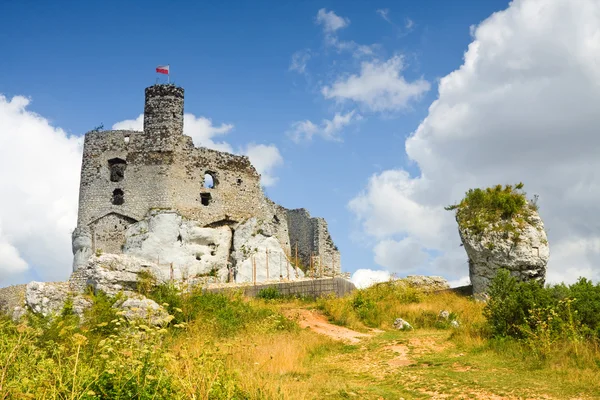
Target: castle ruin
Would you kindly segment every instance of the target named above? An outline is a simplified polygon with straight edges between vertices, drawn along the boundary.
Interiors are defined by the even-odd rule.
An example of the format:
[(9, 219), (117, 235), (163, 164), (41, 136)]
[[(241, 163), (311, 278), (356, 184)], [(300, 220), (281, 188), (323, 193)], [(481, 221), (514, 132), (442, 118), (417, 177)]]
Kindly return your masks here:
[[(73, 233), (74, 272), (87, 263), (91, 256), (99, 253), (130, 254), (173, 268), (181, 273), (215, 276), (221, 283), (280, 278), (283, 269), (293, 263), (302, 265), (305, 272), (325, 276), (335, 276), (341, 273), (340, 254), (333, 242), (324, 219), (311, 217), (305, 209), (290, 210), (276, 204), (264, 195), (260, 182), (260, 176), (246, 157), (194, 146), (192, 138), (183, 134), (184, 117), (184, 89), (171, 84), (156, 84), (145, 89), (144, 123), (143, 132), (117, 130), (88, 132), (85, 136), (82, 163), (77, 227)], [(248, 268), (259, 269), (258, 276), (249, 276)]]

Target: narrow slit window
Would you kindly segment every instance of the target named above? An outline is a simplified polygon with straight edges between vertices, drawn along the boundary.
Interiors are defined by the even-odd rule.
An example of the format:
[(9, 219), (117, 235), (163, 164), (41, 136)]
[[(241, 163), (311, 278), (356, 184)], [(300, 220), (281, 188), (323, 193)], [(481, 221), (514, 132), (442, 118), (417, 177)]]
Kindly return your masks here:
[(202, 205), (207, 206), (210, 204), (212, 197), (210, 193), (201, 193), (200, 198), (201, 196), (201, 201)]
[(115, 189), (113, 192), (112, 197), (112, 201), (111, 201), (113, 205), (122, 205), (124, 202), (124, 194), (123, 190), (119, 189)]

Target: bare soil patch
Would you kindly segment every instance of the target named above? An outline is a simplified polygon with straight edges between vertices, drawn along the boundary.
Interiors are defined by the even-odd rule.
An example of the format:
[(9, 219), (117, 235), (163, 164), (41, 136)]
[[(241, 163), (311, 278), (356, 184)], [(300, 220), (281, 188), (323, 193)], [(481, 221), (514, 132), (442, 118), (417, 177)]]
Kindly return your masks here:
[(303, 328), (308, 328), (317, 333), (328, 336), (333, 339), (353, 343), (359, 343), (361, 338), (370, 337), (370, 334), (363, 333), (330, 323), (325, 316), (316, 310), (300, 309), (294, 309), (285, 312), (286, 317), (297, 319), (299, 325)]

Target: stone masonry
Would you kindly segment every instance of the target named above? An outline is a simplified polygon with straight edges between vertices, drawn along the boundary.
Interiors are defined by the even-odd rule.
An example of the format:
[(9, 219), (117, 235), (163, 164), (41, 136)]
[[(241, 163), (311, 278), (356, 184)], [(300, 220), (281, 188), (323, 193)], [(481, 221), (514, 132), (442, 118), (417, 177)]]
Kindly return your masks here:
[[(74, 272), (85, 264), (96, 253), (120, 254), (129, 251), (132, 234), (142, 234), (144, 221), (160, 212), (177, 213), (183, 221), (193, 221), (195, 233), (201, 228), (231, 228), (229, 253), (234, 254), (233, 241), (236, 227), (253, 218), (261, 228), (257, 231), (277, 240), (283, 252), (292, 262), (298, 252), (299, 263), (307, 267), (311, 266), (323, 276), (335, 276), (341, 274), (340, 254), (333, 242), (324, 219), (311, 217), (305, 209), (289, 210), (276, 204), (264, 195), (260, 182), (260, 176), (246, 157), (194, 146), (191, 137), (183, 135), (184, 89), (173, 85), (160, 84), (145, 88), (144, 131), (92, 131), (85, 134), (80, 186), (78, 224), (73, 233)], [(173, 242), (182, 241), (181, 234), (174, 233)], [(161, 263), (177, 262), (177, 260), (161, 259)], [(203, 242), (202, 246), (215, 246)]]

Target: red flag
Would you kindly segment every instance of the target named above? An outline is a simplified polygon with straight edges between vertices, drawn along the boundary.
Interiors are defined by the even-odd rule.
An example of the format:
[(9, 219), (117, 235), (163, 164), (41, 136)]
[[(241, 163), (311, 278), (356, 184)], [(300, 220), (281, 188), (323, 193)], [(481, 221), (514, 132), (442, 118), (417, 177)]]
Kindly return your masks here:
[(166, 74), (168, 75), (169, 73), (169, 65), (164, 66), (164, 65), (162, 66), (158, 66), (156, 69), (156, 71), (157, 73)]

